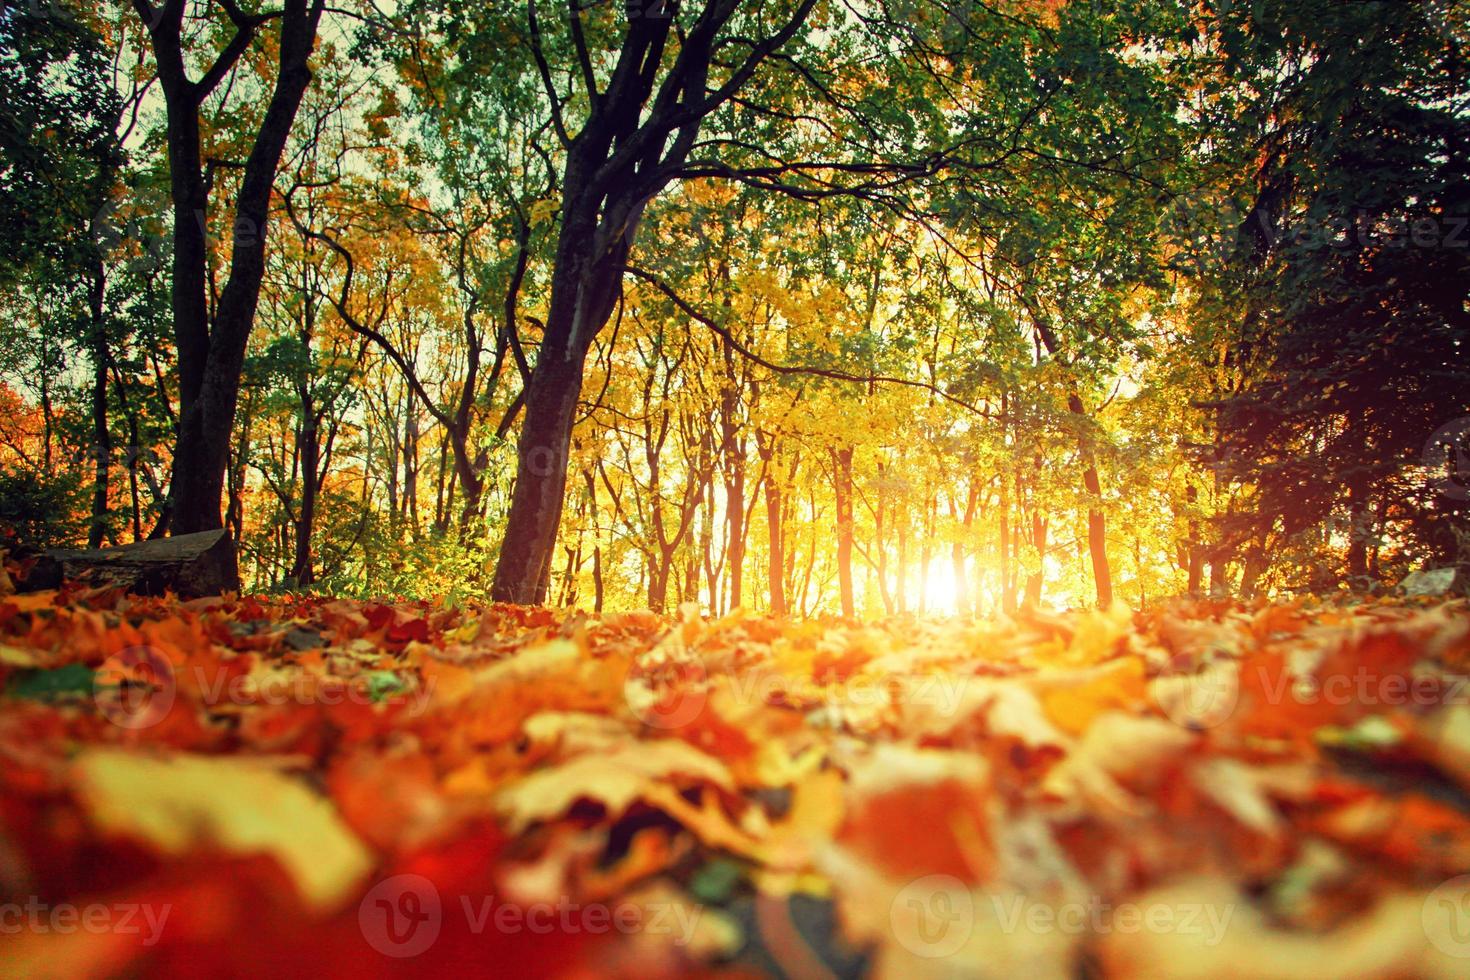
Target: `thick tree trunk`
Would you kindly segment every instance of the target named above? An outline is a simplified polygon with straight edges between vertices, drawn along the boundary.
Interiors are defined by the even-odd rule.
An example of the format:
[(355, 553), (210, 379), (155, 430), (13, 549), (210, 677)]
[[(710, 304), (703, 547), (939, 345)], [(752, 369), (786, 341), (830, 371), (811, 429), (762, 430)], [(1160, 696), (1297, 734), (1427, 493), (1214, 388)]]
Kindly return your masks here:
[(1371, 529), (1362, 489), (1357, 486), (1349, 486), (1349, 538), (1347, 552), (1347, 570), (1350, 577), (1360, 582), (1368, 577), (1368, 541), (1371, 536)]
[(594, 612), (599, 614), (603, 612), (604, 602), (604, 585), (602, 559), (602, 553), (600, 545), (594, 546), (593, 557), (594, 607)]
[[(590, 66), (582, 78), (590, 112), (576, 136), (567, 133), (559, 104), (553, 122), (568, 151), (561, 181), (562, 204), (558, 242), (553, 264), (550, 305), (537, 362), (526, 388), (526, 408), (519, 445), (519, 467), (491, 595), (498, 601), (536, 603), (554, 548), (562, 508), (572, 428), (588, 351), (614, 310), (629, 254), (646, 204), (677, 176), (697, 141), (702, 120), (747, 84), (759, 63), (797, 36), (816, 0), (799, 0), (784, 24), (755, 45), (713, 97), (706, 97), (710, 66), (721, 46), (717, 36), (740, 6), (735, 3), (706, 3), (679, 31), (677, 56), (666, 49), (676, 18), (667, 16), (629, 17), (619, 52), (600, 92)], [(545, 72), (533, 5), (527, 6), (529, 35)]]
[[(224, 527), (221, 506), (245, 353), (256, 312), (264, 270), (270, 199), (276, 172), (298, 110), (312, 77), (308, 64), (325, 2), (318, 0), (287, 0), (280, 18), (279, 67), (272, 96), (246, 162), (234, 212), (230, 272), (211, 325), (207, 301), (209, 188), (203, 168), (199, 113), (202, 102), (249, 45), (262, 22), (236, 23), (237, 35), (208, 75), (198, 82), (189, 79), (183, 45), (184, 0), (167, 0), (158, 12), (142, 0), (134, 2), (148, 24), (166, 106), (174, 234), (172, 301), (180, 380), (180, 416), (174, 456), (169, 525), (172, 534), (185, 534)], [(222, 546), (221, 568), (229, 585), (239, 584), (233, 545)]]
[[(526, 390), (526, 405), (518, 443), (518, 468), (491, 596), (502, 603), (537, 604), (545, 600), (541, 586), (548, 574), (562, 513), (573, 428), (584, 376), (586, 357), (594, 339), (610, 318), (620, 291), (622, 272), (636, 224), (607, 252), (598, 253), (595, 213), (564, 222), (559, 241), (551, 301), (539, 355)], [(576, 173), (569, 163), (569, 181)]]
[(409, 402), (402, 449), (404, 460), (404, 515), (408, 524), (411, 537), (415, 540), (419, 538), (420, 525), (418, 501), (419, 487), (418, 483), (419, 471), (419, 443), (420, 437), (417, 418), (412, 402)]
[(651, 563), (647, 597), (649, 610), (661, 614), (666, 611), (669, 580), (673, 564), (673, 553), (668, 550), (661, 550)]
[(583, 377), (584, 360), (572, 352), (543, 348), (527, 392), (527, 403), (518, 444), (519, 466), (492, 592), (496, 601), (529, 604), (539, 602), (539, 585), (554, 546), (562, 512), (571, 435)]
[[(1095, 582), (1098, 607), (1106, 610), (1113, 602), (1113, 589), (1110, 565), (1107, 554), (1105, 518), (1101, 510), (1091, 506), (1088, 511), (1089, 551)], [(1101, 496), (1099, 477), (1095, 466), (1089, 464), (1084, 473), (1084, 484), (1092, 500), (1098, 500)]]
[(726, 561), (729, 573), (729, 608), (741, 607), (743, 600), (743, 572), (745, 557), (745, 530), (744, 526), (745, 508), (745, 472), (743, 447), (738, 447), (732, 460), (727, 463), (726, 497), (727, 539)]
[(1003, 474), (1001, 479), (999, 533), (1001, 592), (1001, 609), (1004, 614), (1011, 615), (1016, 612), (1016, 602), (1011, 558), (1013, 550), (1011, 520), (1011, 503), (1008, 482)]
[[(1188, 542), (1187, 547), (1187, 591), (1190, 596), (1197, 598), (1200, 594), (1203, 581), (1204, 561), (1204, 548), (1199, 538), (1198, 522), (1192, 512), (1187, 525)], [(1186, 498), (1192, 511), (1197, 504), (1198, 496), (1197, 488), (1192, 485), (1187, 488)]]
[[(951, 568), (956, 587), (956, 613), (963, 617), (970, 616), (976, 608), (967, 575), (963, 541), (972, 527), (979, 499), (980, 483), (977, 475), (972, 474), (963, 519), (961, 525), (962, 534), (957, 535), (951, 546)], [(951, 498), (950, 505), (953, 514), (953, 502)]]

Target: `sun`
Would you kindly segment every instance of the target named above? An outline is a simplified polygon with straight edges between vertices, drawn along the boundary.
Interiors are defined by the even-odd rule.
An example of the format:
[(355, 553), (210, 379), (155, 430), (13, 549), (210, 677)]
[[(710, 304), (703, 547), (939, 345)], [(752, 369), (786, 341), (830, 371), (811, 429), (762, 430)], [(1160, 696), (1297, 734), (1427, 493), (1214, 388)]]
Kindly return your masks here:
[(925, 596), (927, 610), (932, 613), (944, 616), (953, 616), (959, 613), (964, 589), (956, 576), (952, 565), (947, 562), (937, 561), (932, 563), (927, 571)]

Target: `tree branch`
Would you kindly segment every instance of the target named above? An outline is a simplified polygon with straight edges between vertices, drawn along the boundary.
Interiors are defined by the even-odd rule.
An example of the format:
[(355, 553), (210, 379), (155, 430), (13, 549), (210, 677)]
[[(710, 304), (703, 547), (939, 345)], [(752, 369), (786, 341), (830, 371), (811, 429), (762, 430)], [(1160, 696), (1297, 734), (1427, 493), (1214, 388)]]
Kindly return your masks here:
[(777, 374), (810, 376), (863, 385), (890, 384), (916, 388), (935, 394), (975, 415), (993, 420), (1003, 418), (998, 414), (976, 406), (930, 383), (917, 380), (878, 375), (859, 375), (837, 370), (810, 366), (797, 366), (777, 364), (752, 351), (738, 340), (730, 330), (695, 308), (676, 293), (666, 281), (652, 273), (630, 266), (625, 266), (623, 271), (654, 286), (688, 316), (708, 328), (727, 342), (735, 352), (748, 360)]

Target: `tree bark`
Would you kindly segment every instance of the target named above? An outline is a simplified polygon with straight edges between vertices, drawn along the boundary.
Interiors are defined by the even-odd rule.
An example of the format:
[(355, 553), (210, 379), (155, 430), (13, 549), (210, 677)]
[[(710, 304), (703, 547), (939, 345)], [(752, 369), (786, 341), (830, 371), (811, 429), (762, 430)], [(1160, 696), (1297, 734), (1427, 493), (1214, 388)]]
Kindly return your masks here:
[(1028, 575), (1025, 588), (1025, 605), (1030, 608), (1038, 608), (1041, 602), (1045, 571), (1044, 562), (1047, 549), (1048, 529), (1047, 524), (1038, 513), (1032, 512), (1032, 542), (1037, 551), (1040, 564), (1037, 571)]
[(293, 563), (290, 576), (297, 587), (309, 586), (315, 582), (312, 541), (314, 532), (318, 494), (318, 476), (320, 461), (319, 429), (313, 401), (309, 393), (302, 394), (303, 423), (298, 435), (298, 454), (301, 477), (301, 498), (296, 522)]
[(1193, 508), (1197, 506), (1198, 490), (1191, 484), (1186, 491), (1186, 499), (1191, 509), (1191, 513), (1187, 526), (1188, 541), (1187, 546), (1187, 592), (1192, 597), (1199, 597), (1203, 580), (1204, 560), (1204, 547), (1199, 538), (1198, 522), (1193, 513)]
[(157, 595), (170, 591), (185, 597), (196, 597), (220, 593), (226, 588), (221, 576), (232, 566), (225, 563), (234, 555), (227, 534), (222, 528), (211, 531), (135, 543), (114, 548), (87, 550), (56, 550), (45, 553), (47, 557), (59, 563), (62, 576), (67, 580), (79, 580), (119, 587), (142, 594)]
[(107, 534), (109, 481), (113, 446), (108, 420), (108, 378), (111, 359), (107, 340), (104, 305), (105, 271), (100, 259), (92, 263), (89, 287), (89, 309), (94, 376), (91, 397), (94, 477), (88, 548), (100, 548)]
[(775, 446), (774, 438), (757, 430), (756, 435), (757, 450), (763, 461), (766, 473), (763, 490), (767, 521), (768, 545), (767, 583), (770, 614), (775, 617), (784, 617), (788, 613), (784, 587), (785, 561), (782, 520), (783, 506), (781, 486), (776, 473)]
[(836, 504), (837, 564), (841, 610), (844, 617), (851, 619), (856, 616), (852, 563), (854, 527), (853, 515), (852, 464), (853, 451), (851, 447), (832, 448), (831, 453), (834, 466), (834, 481)]

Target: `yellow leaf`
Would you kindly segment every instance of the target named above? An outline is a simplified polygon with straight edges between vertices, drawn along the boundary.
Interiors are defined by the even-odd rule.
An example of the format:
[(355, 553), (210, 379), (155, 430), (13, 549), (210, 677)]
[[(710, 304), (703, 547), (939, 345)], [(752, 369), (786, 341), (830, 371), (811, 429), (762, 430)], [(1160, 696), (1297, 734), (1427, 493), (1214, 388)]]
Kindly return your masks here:
[(1072, 735), (1082, 735), (1100, 714), (1116, 708), (1125, 708), (1144, 700), (1147, 690), (1144, 666), (1140, 658), (1130, 657), (1107, 664), (1097, 671), (1087, 672), (1077, 683), (1057, 686), (1043, 694), (1042, 702), (1048, 716), (1055, 726)]
[(1106, 611), (1093, 610), (1086, 612), (1079, 620), (1069, 650), (1072, 662), (1079, 665), (1098, 663), (1116, 651), (1119, 642), (1130, 632), (1132, 624), (1132, 612), (1123, 602), (1116, 602)]
[(0, 663), (8, 666), (24, 668), (33, 668), (42, 666), (41, 662), (36, 655), (37, 651), (24, 649), (0, 643)]
[(140, 838), (165, 855), (181, 856), (197, 850), (216, 849), (239, 855), (267, 854), (275, 858), (292, 879), (305, 902), (317, 911), (331, 911), (350, 898), (372, 869), (373, 856), (341, 818), (332, 804), (297, 780), (263, 764), (248, 759), (182, 754), (158, 757), (108, 749), (86, 750), (77, 760), (78, 793), (96, 825), (105, 832)]
[(535, 772), (501, 792), (496, 803), (510, 831), (517, 833), (536, 822), (554, 819), (567, 812), (579, 799), (587, 799), (601, 804), (613, 820), (660, 781), (682, 776), (694, 783), (705, 782), (730, 791), (734, 786), (725, 765), (680, 740), (668, 739), (630, 744), (606, 754), (580, 756), (558, 766)]

